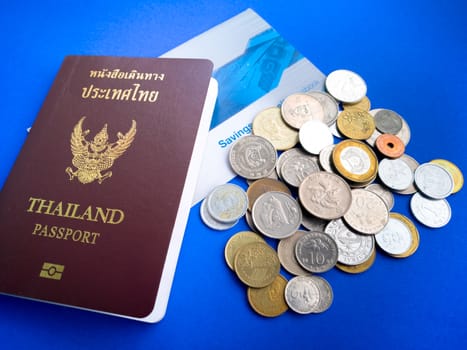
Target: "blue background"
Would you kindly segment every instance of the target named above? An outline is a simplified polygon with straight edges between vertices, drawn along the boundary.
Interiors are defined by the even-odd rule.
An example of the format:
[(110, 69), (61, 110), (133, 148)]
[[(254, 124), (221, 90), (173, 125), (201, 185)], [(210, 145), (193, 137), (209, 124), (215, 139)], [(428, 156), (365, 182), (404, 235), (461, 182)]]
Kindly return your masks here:
[[(175, 1), (96, 1), (10, 1), (3, 5), (0, 14), (0, 44), (2, 48), (0, 90), (1, 141), (0, 146), (0, 186), (4, 182), (26, 137), (26, 128), (31, 125), (65, 55), (73, 54), (157, 56), (249, 7), (255, 10), (325, 74), (340, 68), (353, 69), (366, 79), (371, 106), (393, 109), (402, 115), (410, 125), (413, 136), (406, 151), (421, 163), (436, 158), (447, 158), (467, 172), (467, 158), (465, 153), (467, 74), (467, 27), (465, 17), (467, 6), (465, 1), (388, 1), (383, 4), (367, 1)], [(233, 233), (247, 228), (243, 222), (230, 231), (216, 232), (202, 226), (196, 206), (192, 211), (182, 247), (166, 316), (160, 323), (153, 325), (0, 295), (0, 348), (5, 349), (174, 349), (191, 348), (208, 349), (319, 348), (467, 349), (467, 299), (465, 295), (467, 250), (466, 215), (466, 188), (448, 199), (453, 213), (451, 222), (442, 229), (429, 229), (418, 224), (421, 240), (419, 250), (409, 259), (396, 260), (379, 253), (373, 268), (361, 275), (348, 275), (335, 269), (323, 274), (333, 287), (335, 299), (331, 309), (322, 314), (304, 316), (289, 312), (276, 319), (263, 318), (251, 311), (246, 298), (246, 289), (224, 263), (224, 244)], [(397, 196), (395, 211), (409, 215), (408, 197)]]

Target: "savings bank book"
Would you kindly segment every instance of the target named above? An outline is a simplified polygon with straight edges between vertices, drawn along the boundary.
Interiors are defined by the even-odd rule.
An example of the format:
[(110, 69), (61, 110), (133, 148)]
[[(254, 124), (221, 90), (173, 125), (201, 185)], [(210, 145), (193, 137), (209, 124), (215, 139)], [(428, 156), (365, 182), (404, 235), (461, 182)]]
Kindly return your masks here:
[(85, 56), (68, 56), (64, 60), (0, 195), (0, 292), (7, 294), (151, 322), (158, 322), (165, 314), (176, 264), (191, 204), (202, 155), (217, 92), (217, 84), (212, 77), (212, 62), (204, 59), (173, 59)]
[(164, 54), (160, 57), (193, 57), (210, 59), (214, 65), (213, 77), (218, 81), (219, 87), (218, 97), (210, 126), (206, 149), (196, 190), (193, 205), (204, 198), (215, 186), (228, 182), (236, 176), (228, 162), (228, 153), (231, 145), (240, 138), (252, 132), (252, 122), (256, 114), (266, 108), (279, 105), (285, 97), (292, 93), (324, 89), (325, 76), (287, 40), (283, 37), (267, 22), (251, 9), (247, 9), (239, 14), (187, 41)]

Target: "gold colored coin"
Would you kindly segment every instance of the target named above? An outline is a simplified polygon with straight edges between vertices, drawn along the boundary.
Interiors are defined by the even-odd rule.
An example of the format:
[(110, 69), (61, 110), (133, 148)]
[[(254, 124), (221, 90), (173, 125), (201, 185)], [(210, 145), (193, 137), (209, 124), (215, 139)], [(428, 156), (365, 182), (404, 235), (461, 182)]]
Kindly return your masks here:
[(339, 131), (345, 136), (352, 139), (361, 140), (365, 140), (372, 136), (375, 129), (375, 124), (373, 116), (367, 111), (358, 109), (343, 110), (338, 116), (336, 124)]
[(234, 262), (235, 256), (239, 249), (244, 245), (255, 242), (261, 242), (265, 243), (265, 241), (262, 237), (255, 233), (251, 231), (243, 231), (237, 233), (230, 238), (225, 245), (224, 254), (226, 262), (230, 269), (234, 270)]
[(361, 273), (367, 271), (373, 264), (375, 260), (376, 256), (376, 251), (377, 250), (373, 249), (372, 253), (369, 258), (369, 259), (362, 263), (357, 265), (347, 265), (340, 263), (336, 263), (336, 267), (342, 271), (347, 272), (345, 273), (356, 274)]
[(395, 218), (399, 220), (405, 224), (408, 227), (411, 234), (412, 241), (410, 246), (408, 250), (406, 252), (399, 254), (391, 254), (392, 257), (399, 258), (405, 258), (410, 256), (414, 254), (418, 248), (419, 246), (420, 238), (419, 233), (416, 227), (412, 221), (410, 219), (403, 215), (398, 213), (390, 213), (390, 217)]
[(269, 140), (277, 150), (286, 150), (295, 146), (298, 142), (298, 131), (286, 124), (283, 118), (282, 119), (281, 109), (277, 107), (271, 107), (263, 110), (256, 115), (252, 123), (253, 135), (261, 136)]
[(377, 175), (378, 165), (378, 161), (375, 153), (368, 145), (360, 141), (354, 140), (345, 140), (338, 143), (334, 148), (332, 152), (332, 158), (333, 164), (338, 173), (347, 180), (356, 185), (361, 184), (367, 184), (375, 179)]
[(282, 182), (278, 180), (267, 178), (262, 178), (264, 179), (259, 179), (253, 182), (248, 188), (246, 192), (248, 197), (248, 209), (251, 211), (254, 203), (259, 196), (267, 192), (273, 191), (277, 191), (286, 193), (291, 195), (290, 188)]
[(287, 284), (287, 280), (279, 274), (270, 285), (262, 288), (248, 288), (247, 294), (250, 305), (258, 314), (267, 317), (276, 317), (282, 314), (288, 310), (288, 306), (285, 300), (285, 288)]
[(342, 107), (346, 110), (355, 109), (359, 109), (363, 110), (368, 111), (371, 109), (371, 103), (368, 97), (366, 95), (363, 99), (356, 103), (342, 103)]
[(435, 159), (430, 162), (441, 166), (442, 167), (450, 173), (454, 181), (454, 187), (452, 193), (455, 193), (459, 191), (463, 186), (464, 182), (464, 178), (462, 173), (460, 169), (453, 163), (447, 160), (441, 159)]
[(250, 287), (257, 288), (262, 288), (272, 283), (280, 271), (280, 262), (277, 255), (277, 252), (266, 243), (259, 242), (255, 242), (244, 245), (240, 248), (235, 256), (234, 263), (234, 269), (239, 279), (245, 284)]

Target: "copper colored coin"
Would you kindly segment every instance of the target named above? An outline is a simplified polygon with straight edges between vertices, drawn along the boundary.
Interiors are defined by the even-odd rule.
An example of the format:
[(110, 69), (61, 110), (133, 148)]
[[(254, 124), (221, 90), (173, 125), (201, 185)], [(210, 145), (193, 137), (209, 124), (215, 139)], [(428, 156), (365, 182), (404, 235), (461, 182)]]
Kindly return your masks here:
[(389, 158), (397, 158), (403, 155), (405, 151), (405, 145), (400, 138), (395, 135), (391, 134), (381, 134), (376, 140), (375, 145), (379, 152), (383, 155)]
[(277, 191), (286, 193), (290, 195), (291, 193), (289, 188), (282, 182), (278, 180), (268, 178), (264, 178), (255, 181), (249, 186), (246, 192), (248, 197), (248, 209), (251, 211), (254, 203), (259, 196), (267, 192), (272, 191)]

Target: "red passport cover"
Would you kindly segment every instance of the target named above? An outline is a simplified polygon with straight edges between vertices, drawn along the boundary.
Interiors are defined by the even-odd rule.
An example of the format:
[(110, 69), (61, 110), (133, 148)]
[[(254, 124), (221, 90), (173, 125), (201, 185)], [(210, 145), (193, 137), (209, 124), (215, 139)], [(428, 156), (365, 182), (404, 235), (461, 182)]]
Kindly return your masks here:
[(0, 292), (30, 298), (148, 321), (158, 321), (164, 314), (173, 274), (192, 198), (185, 193), (187, 176), (196, 176), (196, 163), (200, 163), (200, 156), (193, 152), (200, 144), (200, 127), (207, 133), (209, 125), (205, 105), (212, 74), (212, 64), (209, 60), (113, 57), (95, 56), (67, 56), (64, 61), (46, 98), (20, 154), (0, 194)]

